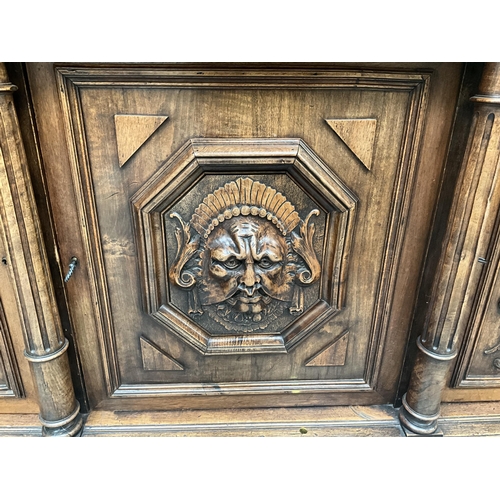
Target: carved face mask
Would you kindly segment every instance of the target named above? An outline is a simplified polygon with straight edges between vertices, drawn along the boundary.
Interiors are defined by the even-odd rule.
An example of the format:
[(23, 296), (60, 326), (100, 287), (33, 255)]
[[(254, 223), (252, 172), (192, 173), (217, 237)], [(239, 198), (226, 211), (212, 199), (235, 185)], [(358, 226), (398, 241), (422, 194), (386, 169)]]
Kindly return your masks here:
[[(293, 205), (280, 193), (273, 188), (248, 178), (240, 178), (223, 186), (207, 196), (194, 211), (189, 225), (176, 213), (170, 214), (179, 220), (181, 227), (176, 230), (178, 249), (175, 261), (169, 272), (171, 282), (189, 291), (189, 314), (202, 315), (207, 310), (209, 316), (229, 330), (250, 332), (264, 328), (281, 315), (286, 306), (290, 314), (301, 314), (303, 310), (303, 288), (317, 281), (320, 274), (320, 266), (313, 247), (314, 225), (309, 223), (311, 216), (319, 214), (318, 210), (312, 210), (305, 220), (301, 220)], [(293, 231), (300, 224), (299, 235)]]
[(271, 222), (253, 217), (240, 217), (223, 222), (208, 237), (203, 259), (203, 274), (200, 300), (203, 305), (218, 303), (233, 298), (233, 307), (242, 312), (259, 312), (265, 308), (267, 297), (290, 302), (293, 292), (293, 276), (287, 259), (288, 245), (284, 237)]

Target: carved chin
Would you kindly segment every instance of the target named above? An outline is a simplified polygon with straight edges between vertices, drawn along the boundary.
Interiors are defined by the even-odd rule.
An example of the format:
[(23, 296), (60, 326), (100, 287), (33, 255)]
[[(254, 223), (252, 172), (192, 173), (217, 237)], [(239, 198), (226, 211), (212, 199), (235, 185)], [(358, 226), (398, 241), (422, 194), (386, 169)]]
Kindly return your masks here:
[(223, 326), (226, 330), (248, 332), (266, 328), (270, 323), (283, 314), (283, 303), (275, 300), (268, 296), (260, 295), (253, 297), (238, 296), (230, 298), (225, 302), (205, 307), (210, 317)]
[(226, 302), (234, 312), (241, 315), (254, 323), (259, 323), (262, 319), (268, 306), (273, 300), (268, 296), (261, 295), (260, 293), (256, 293), (255, 296), (248, 297), (243, 294), (239, 294), (227, 300)]

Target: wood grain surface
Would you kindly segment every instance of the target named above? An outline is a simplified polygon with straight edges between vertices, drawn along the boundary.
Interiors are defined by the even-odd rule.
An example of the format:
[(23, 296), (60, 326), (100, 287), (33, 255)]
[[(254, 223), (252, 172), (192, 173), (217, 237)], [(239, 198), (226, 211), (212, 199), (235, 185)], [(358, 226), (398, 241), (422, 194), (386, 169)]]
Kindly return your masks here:
[[(47, 182), (63, 261), (76, 254), (82, 264), (66, 287), (91, 405), (111, 409), (224, 408), (247, 406), (291, 406), (389, 402), (394, 398), (420, 273), (456, 98), (461, 65), (431, 65), (424, 70), (408, 66), (350, 68), (330, 66), (317, 70), (297, 66), (255, 67), (246, 71), (233, 67), (90, 65), (27, 65), (36, 114), (45, 118), (39, 125), (41, 149), (46, 162)], [(165, 166), (186, 141), (198, 138), (265, 140), (289, 138), (302, 140), (360, 201), (348, 264), (341, 278), (345, 291), (345, 308), (332, 319), (314, 329), (288, 353), (248, 355), (202, 356), (172, 330), (156, 323), (144, 309), (141, 298), (144, 288), (130, 202), (132, 196)], [(128, 160), (126, 167), (121, 169), (115, 122), (116, 115), (169, 117)], [(372, 149), (371, 171), (366, 168), (342, 139), (333, 132), (326, 120), (368, 119), (378, 122), (365, 139), (374, 146), (366, 149), (364, 134), (351, 134), (363, 151)], [(186, 368), (182, 371), (144, 371), (139, 339), (143, 335)], [(344, 365), (306, 367), (305, 363), (348, 328), (350, 332)], [(171, 193), (168, 203), (188, 208), (199, 184), (189, 175)], [(261, 168), (249, 158), (246, 165), (233, 165), (234, 179)], [(213, 189), (224, 185), (226, 172), (211, 171)], [(309, 164), (301, 172), (306, 193), (313, 177)], [(152, 286), (166, 286), (155, 271), (146, 278)], [(322, 281), (328, 284), (336, 270), (323, 268)], [(300, 205), (299, 190), (295, 187), (289, 200)], [(166, 232), (168, 252), (175, 251), (175, 243)], [(325, 245), (324, 234), (316, 233), (315, 245)], [(166, 251), (156, 244), (154, 250), (159, 257)], [(199, 188), (202, 197), (213, 191)], [(316, 191), (322, 193), (319, 178)]]

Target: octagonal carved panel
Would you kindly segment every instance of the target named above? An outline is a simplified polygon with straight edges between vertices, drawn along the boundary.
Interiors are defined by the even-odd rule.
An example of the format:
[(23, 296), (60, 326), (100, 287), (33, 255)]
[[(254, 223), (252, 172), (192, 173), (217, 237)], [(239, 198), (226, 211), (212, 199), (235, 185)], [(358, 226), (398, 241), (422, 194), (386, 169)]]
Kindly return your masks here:
[(344, 305), (347, 264), (357, 198), (334, 173), (334, 166), (327, 166), (301, 139), (192, 139), (177, 151), (132, 198), (140, 260), (144, 308), (152, 317), (204, 354), (228, 354), (286, 352), (339, 311)]

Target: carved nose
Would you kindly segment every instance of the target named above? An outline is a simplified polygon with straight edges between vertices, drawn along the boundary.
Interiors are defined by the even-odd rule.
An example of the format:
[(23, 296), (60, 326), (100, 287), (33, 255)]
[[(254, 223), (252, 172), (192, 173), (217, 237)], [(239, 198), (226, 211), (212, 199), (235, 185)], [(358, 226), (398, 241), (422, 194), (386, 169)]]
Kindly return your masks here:
[(256, 276), (253, 265), (249, 263), (249, 264), (246, 265), (245, 271), (242, 277), (241, 282), (247, 287), (252, 287), (260, 280), (258, 276)]

